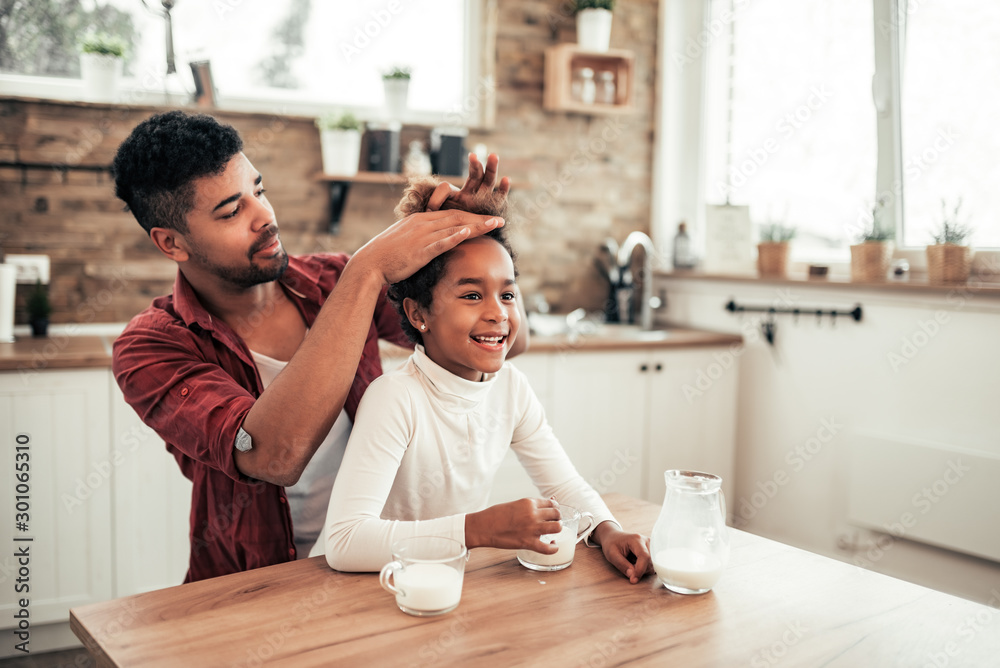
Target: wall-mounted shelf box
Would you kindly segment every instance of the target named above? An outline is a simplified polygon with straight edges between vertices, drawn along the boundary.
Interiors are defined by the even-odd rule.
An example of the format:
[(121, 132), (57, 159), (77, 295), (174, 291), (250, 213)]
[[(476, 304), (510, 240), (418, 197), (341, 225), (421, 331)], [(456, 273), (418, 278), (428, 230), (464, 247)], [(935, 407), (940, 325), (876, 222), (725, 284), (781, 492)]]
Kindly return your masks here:
[[(633, 51), (614, 49), (603, 52), (586, 51), (571, 43), (563, 43), (546, 49), (543, 104), (544, 108), (551, 111), (565, 111), (596, 115), (630, 113), (634, 111), (635, 77), (635, 57)], [(585, 103), (573, 98), (572, 93), (573, 71), (585, 67), (592, 69), (596, 73), (607, 71), (614, 73), (615, 87), (615, 104)]]

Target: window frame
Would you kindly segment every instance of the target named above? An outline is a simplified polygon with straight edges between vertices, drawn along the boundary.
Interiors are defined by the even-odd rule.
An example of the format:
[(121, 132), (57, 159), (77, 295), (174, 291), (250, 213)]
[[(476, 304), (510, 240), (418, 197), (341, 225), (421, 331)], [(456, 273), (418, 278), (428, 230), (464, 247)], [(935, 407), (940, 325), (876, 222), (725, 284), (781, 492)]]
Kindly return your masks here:
[[(408, 110), (401, 120), (404, 124), (434, 126), (461, 126), (476, 129), (490, 129), (494, 127), (496, 112), (496, 87), (495, 83), (498, 0), (466, 0), (467, 8), (463, 33), (463, 49), (465, 64), (463, 80), (463, 101), (461, 109), (445, 111)], [(28, 76), (0, 72), (0, 95), (46, 100), (88, 103), (83, 97), (83, 80), (74, 78)], [(215, 107), (198, 111), (225, 111), (317, 117), (330, 110), (331, 105), (327, 103), (280, 99), (281, 95), (279, 90), (270, 98), (224, 95)], [(186, 93), (164, 93), (162, 88), (163, 74), (125, 77), (119, 85), (119, 99), (109, 104), (185, 107), (193, 106)], [(364, 120), (378, 121), (384, 113), (380, 107), (352, 105), (336, 105)], [(178, 67), (178, 76), (185, 77), (182, 67)]]

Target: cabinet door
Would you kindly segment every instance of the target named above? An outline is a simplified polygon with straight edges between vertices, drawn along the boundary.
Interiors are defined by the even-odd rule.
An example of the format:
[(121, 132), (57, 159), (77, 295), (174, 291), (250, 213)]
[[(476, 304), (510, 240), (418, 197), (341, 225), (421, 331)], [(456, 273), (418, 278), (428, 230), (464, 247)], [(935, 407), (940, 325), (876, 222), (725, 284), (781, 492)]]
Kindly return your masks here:
[[(113, 598), (110, 507), (114, 462), (110, 456), (108, 411), (110, 371), (104, 369), (0, 373), (0, 452), (3, 459), (0, 504), (0, 540), (5, 551), (0, 559), (0, 616), (4, 629), (15, 625), (14, 613), (19, 599), (28, 599), (31, 625), (67, 620), (69, 608)], [(28, 462), (28, 482), (16, 480), (16, 463)], [(14, 556), (17, 549), (27, 549), (29, 555), (25, 573)], [(19, 527), (15, 513), (23, 510), (27, 516)], [(18, 452), (29, 455), (17, 460)], [(17, 591), (25, 584), (29, 589)]]
[(153, 430), (143, 424), (132, 408), (126, 404), (117, 384), (112, 383), (111, 414), (112, 431), (111, 450), (115, 462), (114, 535), (116, 596), (124, 596), (181, 584), (187, 570), (189, 555), (189, 519), (192, 484), (182, 475), (174, 457), (166, 451), (164, 443)]
[[(513, 451), (508, 451), (495, 477), (490, 497), (490, 505), (528, 497), (538, 497), (538, 491), (521, 465)], [(551, 355), (544, 353), (525, 353), (513, 359), (510, 363), (527, 376), (533, 390), (548, 414), (550, 403), (550, 373)]]
[(672, 469), (692, 469), (719, 475), (723, 480), (723, 487), (731, 515), (734, 501), (734, 469), (738, 375), (738, 361), (724, 348), (660, 352), (653, 356), (650, 372), (649, 453), (647, 500), (662, 504), (665, 492), (664, 471)]
[(600, 493), (617, 492), (645, 498), (644, 451), (647, 397), (646, 390), (648, 373), (641, 370), (648, 355), (634, 352), (575, 352), (553, 354), (551, 385), (552, 410), (549, 419), (556, 434), (578, 471)]

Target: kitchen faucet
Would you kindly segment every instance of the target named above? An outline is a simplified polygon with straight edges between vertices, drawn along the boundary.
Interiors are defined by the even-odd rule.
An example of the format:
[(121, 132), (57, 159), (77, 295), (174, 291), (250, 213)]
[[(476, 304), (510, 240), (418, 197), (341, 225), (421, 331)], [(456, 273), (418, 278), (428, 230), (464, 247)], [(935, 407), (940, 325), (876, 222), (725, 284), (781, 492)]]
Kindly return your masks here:
[(620, 247), (614, 239), (608, 238), (602, 245), (602, 250), (609, 256), (610, 262), (609, 266), (601, 268), (610, 285), (609, 299), (605, 310), (607, 322), (622, 322), (635, 323), (635, 278), (632, 271), (632, 256), (637, 246), (642, 246), (644, 253), (641, 285), (642, 292), (639, 302), (639, 321), (641, 328), (647, 330), (652, 328), (652, 259), (656, 251), (653, 243), (649, 236), (639, 231), (632, 231)]

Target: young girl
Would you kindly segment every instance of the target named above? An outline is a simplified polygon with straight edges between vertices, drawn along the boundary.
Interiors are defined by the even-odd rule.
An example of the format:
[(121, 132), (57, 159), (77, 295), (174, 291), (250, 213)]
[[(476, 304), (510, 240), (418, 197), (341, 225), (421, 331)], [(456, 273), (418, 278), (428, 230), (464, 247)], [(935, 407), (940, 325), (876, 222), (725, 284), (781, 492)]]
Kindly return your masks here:
[[(376, 571), (391, 560), (391, 545), (404, 537), (430, 535), (450, 537), (471, 548), (485, 546), (555, 553), (557, 548), (539, 537), (559, 532), (559, 502), (593, 513), (596, 527), (590, 537), (600, 544), (607, 559), (634, 584), (651, 568), (647, 537), (623, 532), (598, 494), (578, 474), (546, 421), (542, 407), (523, 374), (504, 360), (521, 326), (512, 251), (501, 227), (480, 238), (469, 239), (390, 289), (389, 296), (400, 313), (404, 331), (417, 343), (415, 352), (403, 366), (373, 381), (361, 401), (347, 450), (332, 491), (324, 533), (311, 554), (325, 553), (330, 567), (343, 571)], [(528, 498), (487, 507), (492, 481), (509, 447), (513, 449), (544, 498)], [(395, 212), (400, 217), (423, 210), (436, 182), (426, 179), (411, 184)], [(507, 218), (502, 198), (485, 197), (469, 208), (471, 212)]]

